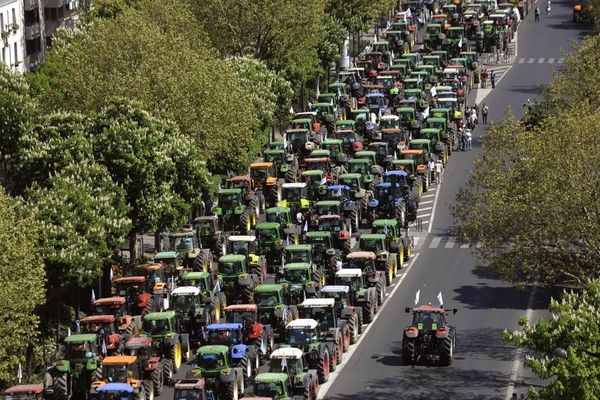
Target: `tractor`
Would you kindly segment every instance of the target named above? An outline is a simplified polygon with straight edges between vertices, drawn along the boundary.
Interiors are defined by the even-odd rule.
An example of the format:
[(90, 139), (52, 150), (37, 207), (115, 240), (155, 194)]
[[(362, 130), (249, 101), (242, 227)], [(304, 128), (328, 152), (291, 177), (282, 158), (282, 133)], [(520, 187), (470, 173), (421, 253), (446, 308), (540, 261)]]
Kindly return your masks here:
[[(373, 192), (365, 187), (365, 176), (359, 173), (347, 173), (339, 176), (339, 184), (347, 186), (350, 188), (350, 199), (360, 203), (361, 211), (361, 219), (362, 221), (362, 216), (366, 216), (368, 209), (368, 204), (369, 200), (373, 197)], [(376, 180), (371, 181), (375, 182)]]
[(265, 207), (265, 200), (262, 192), (255, 192), (253, 187), (254, 181), (250, 175), (242, 175), (238, 176), (234, 176), (227, 179), (225, 183), (227, 189), (241, 189), (244, 203), (248, 208), (254, 209), (254, 212), (257, 216)]
[[(209, 248), (203, 249), (198, 239), (194, 230), (190, 229), (175, 232), (168, 235), (169, 243), (168, 249), (177, 252), (178, 257), (186, 268), (192, 269), (198, 271), (202, 270), (206, 272), (210, 271), (213, 258), (213, 256)], [(162, 253), (158, 253), (153, 259), (157, 262), (157, 256)]]
[(402, 192), (402, 188), (399, 183), (383, 182), (376, 187), (375, 196), (368, 202), (369, 208), (367, 218), (369, 225), (375, 220), (379, 218), (396, 218), (401, 226), (407, 226), (409, 220), (406, 218), (407, 210), (407, 203), (405, 202), (405, 198)]
[(82, 333), (90, 333), (98, 335), (98, 344), (101, 348), (106, 350), (107, 355), (121, 354), (123, 343), (121, 336), (117, 330), (115, 315), (94, 315), (83, 318), (79, 321), (80, 325), (80, 329)]
[(283, 149), (268, 149), (263, 151), (263, 155), (264, 161), (273, 163), (275, 170), (275, 175), (278, 180), (283, 180), (287, 182), (296, 182), (299, 176), (299, 169), (298, 158), (293, 154), (289, 154)]
[(156, 303), (152, 295), (152, 288), (148, 289), (149, 283), (145, 276), (128, 276), (114, 279), (113, 283), (115, 287), (116, 294), (120, 297), (125, 298), (125, 307), (128, 313), (133, 316), (140, 315), (144, 315), (150, 312), (159, 310), (161, 305)]
[(244, 372), (240, 367), (233, 367), (233, 355), (228, 346), (220, 345), (201, 346), (197, 352), (197, 364), (188, 374), (188, 378), (204, 378), (206, 391), (208, 399), (221, 400), (230, 400), (242, 397), (245, 391)]
[(113, 315), (117, 321), (115, 321), (118, 333), (125, 334), (133, 334), (137, 327), (135, 321), (131, 315), (127, 314), (126, 305), (126, 298), (119, 296), (112, 296), (112, 297), (96, 299), (92, 303), (93, 311), (95, 315)]
[(57, 361), (55, 365), (47, 371), (44, 378), (45, 386), (45, 395), (58, 400), (75, 399), (86, 398), (92, 382), (99, 379), (102, 373), (102, 369), (100, 363), (100, 355), (97, 348), (98, 338), (96, 334), (89, 333), (87, 334), (76, 334), (68, 336), (64, 340), (64, 358)]
[(169, 371), (176, 372), (180, 369), (182, 361), (187, 361), (191, 358), (190, 349), (190, 341), (189, 334), (185, 333), (179, 333), (176, 324), (176, 315), (175, 311), (168, 311), (148, 314), (143, 317), (143, 336), (152, 338), (155, 351), (164, 359), (164, 368), (166, 375)]
[(221, 318), (227, 305), (227, 301), (225, 293), (221, 292), (219, 287), (215, 287), (215, 278), (207, 272), (187, 272), (180, 279), (180, 283), (182, 287), (194, 287), (198, 289), (201, 297), (202, 295), (202, 302), (212, 317), (214, 309), (214, 320), (217, 321)]
[(349, 351), (350, 345), (355, 342), (358, 337), (358, 333), (357, 320), (353, 318), (347, 319), (338, 317), (335, 306), (335, 299), (331, 298), (321, 298), (317, 299), (306, 299), (299, 307), (301, 318), (318, 320), (323, 337), (329, 336), (335, 338), (336, 344), (341, 338), (342, 350), (344, 353)]
[(153, 343), (153, 339), (149, 337), (132, 337), (127, 340), (125, 344), (125, 355), (137, 357), (139, 368), (144, 374), (145, 379), (151, 380), (154, 386), (154, 393), (159, 396), (164, 388), (164, 384), (171, 384), (174, 372), (170, 365), (170, 360), (161, 357)]
[(372, 287), (365, 283), (362, 270), (358, 269), (343, 268), (336, 272), (336, 286), (348, 286), (350, 291), (349, 294), (350, 305), (362, 308), (362, 312), (365, 324), (372, 322), (380, 306), (383, 302), (383, 293), (378, 293), (377, 288)]
[[(131, 385), (135, 399), (154, 399), (155, 391), (154, 379), (159, 384), (161, 389), (164, 378), (162, 374), (162, 370), (153, 364), (144, 366), (137, 356), (127, 355), (122, 356), (113, 356), (105, 357), (102, 361), (102, 374), (100, 378), (91, 383), (90, 393), (95, 396), (98, 391), (98, 389), (109, 383), (118, 383)], [(146, 374), (146, 367), (152, 367), (154, 374)], [(156, 363), (160, 360), (157, 356)]]
[(242, 333), (244, 336), (244, 343), (255, 346), (262, 361), (268, 360), (269, 356), (275, 347), (273, 328), (269, 325), (264, 325), (259, 322), (258, 312), (258, 308), (256, 304), (238, 304), (225, 307), (225, 317), (227, 323), (235, 323), (242, 324)]
[(274, 164), (271, 162), (256, 162), (251, 164), (250, 165), (250, 176), (252, 180), (252, 187), (259, 199), (264, 199), (263, 204), (260, 208), (263, 209), (276, 203), (279, 197), (279, 187)]
[(212, 302), (210, 297), (203, 297), (202, 293), (198, 287), (192, 286), (181, 286), (172, 291), (171, 296), (171, 309), (175, 311), (175, 324), (179, 333), (188, 335), (192, 340), (199, 341), (203, 331), (204, 327), (217, 321), (216, 310)]
[(346, 320), (350, 328), (351, 336), (351, 344), (355, 344), (363, 331), (363, 308), (351, 305), (350, 292), (350, 287), (341, 285), (326, 285), (322, 290), (322, 299), (333, 299), (335, 311), (337, 318)]
[(287, 207), (271, 207), (266, 210), (265, 219), (267, 223), (276, 223), (280, 225), (283, 230), (283, 234), (282, 237), (285, 237), (287, 241), (297, 242), (301, 235), (301, 231), (303, 227), (297, 224), (296, 216), (293, 215), (291, 209)]
[(429, 158), (425, 151), (421, 149), (407, 149), (401, 151), (401, 157), (405, 159), (414, 160), (416, 164), (416, 169), (417, 175), (420, 179), (422, 187), (422, 192), (427, 192), (431, 184), (431, 179), (433, 171), (431, 171), (428, 164)]
[(274, 271), (276, 265), (280, 265), (283, 249), (285, 243), (299, 243), (300, 235), (298, 231), (287, 233), (284, 230), (281, 224), (277, 222), (265, 222), (257, 224), (256, 234), (259, 246), (259, 254), (266, 257), (267, 267)]
[(385, 234), (375, 234), (365, 233), (360, 236), (359, 243), (359, 249), (363, 252), (373, 252), (376, 256), (375, 264), (377, 270), (384, 272), (386, 280), (386, 284), (390, 285), (398, 273), (398, 269), (402, 267), (404, 260), (404, 250), (403, 248), (392, 250), (388, 245), (389, 243)]
[(343, 215), (345, 219), (349, 220), (353, 231), (358, 231), (360, 227), (363, 215), (362, 212), (362, 202), (358, 202), (351, 198), (351, 194), (350, 187), (345, 185), (331, 185), (326, 188), (326, 200), (317, 202), (316, 206), (318, 215), (337, 214)]
[(306, 233), (305, 238), (306, 242), (312, 246), (313, 262), (321, 266), (324, 270), (324, 277), (326, 282), (333, 282), (335, 279), (335, 273), (338, 267), (338, 264), (341, 264), (342, 252), (334, 247), (334, 240), (331, 232), (325, 231), (311, 231)]
[(210, 249), (213, 256), (216, 259), (225, 254), (225, 241), (223, 233), (219, 226), (219, 217), (215, 215), (203, 216), (195, 218), (192, 222), (192, 225), (198, 239), (204, 249)]
[(5, 399), (8, 400), (44, 400), (44, 384), (24, 384), (10, 387), (4, 391)]
[(217, 277), (218, 281), (218, 285), (225, 294), (228, 303), (251, 303), (253, 299), (254, 290), (259, 281), (259, 277), (248, 270), (247, 257), (241, 254), (231, 254), (220, 257), (218, 264), (218, 272)]
[[(131, 303), (137, 299), (131, 297), (136, 290), (141, 292), (137, 297), (139, 300), (137, 307), (140, 308), (145, 304), (145, 308), (142, 309), (142, 315), (150, 311), (159, 311), (167, 309), (169, 300), (170, 291), (176, 286), (178, 276), (183, 267), (178, 267), (177, 262), (177, 254), (174, 252), (162, 252), (157, 254), (153, 257), (159, 262), (154, 262), (128, 265), (125, 269), (125, 274), (133, 276), (115, 279), (115, 282), (120, 296), (125, 296), (128, 300), (129, 305), (135, 307), (136, 305)], [(144, 278), (138, 283), (134, 278)], [(140, 288), (139, 283), (143, 283)]]
[[(364, 186), (372, 191), (380, 181), (383, 168), (376, 164), (377, 158), (375, 153), (371, 151), (361, 151), (356, 153), (353, 159), (348, 160), (348, 173), (352, 174), (357, 173), (362, 175), (361, 179)], [(348, 174), (344, 174), (343, 176)]]
[(270, 372), (260, 374), (256, 377), (255, 384), (255, 394), (258, 396), (268, 396), (268, 398), (285, 399), (292, 399), (291, 394), (295, 393), (294, 400), (299, 399), (316, 400), (319, 388), (319, 381), (318, 374), (316, 369), (309, 369), (309, 364), (303, 351), (297, 348), (289, 347), (284, 347), (274, 351), (270, 358), (269, 369)]
[[(289, 129), (285, 132), (286, 140), (288, 147), (287, 149), (290, 154), (292, 154), (298, 158), (304, 158), (313, 150), (315, 146), (315, 142), (311, 141), (310, 132), (308, 129), (301, 128), (297, 129)], [(292, 123), (293, 126), (293, 120)]]
[(213, 392), (210, 392), (211, 398), (208, 397), (207, 390), (205, 386), (205, 380), (201, 378), (197, 379), (182, 379), (175, 382), (174, 387), (174, 400), (216, 400), (218, 399)]
[(424, 38), (424, 47), (426, 51), (436, 50), (441, 48), (443, 40), (447, 37), (442, 31), (442, 27), (441, 24), (432, 23), (428, 23), (427, 26)]
[(351, 224), (347, 223), (341, 215), (324, 215), (317, 218), (317, 230), (320, 231), (330, 232), (333, 238), (334, 248), (348, 254), (352, 249), (351, 239), (352, 234), (351, 229), (352, 229)]
[(244, 203), (241, 189), (238, 188), (234, 189), (222, 189), (218, 191), (218, 207), (214, 208), (214, 214), (219, 217), (220, 224), (225, 232), (236, 232), (247, 233), (251, 231), (255, 224), (257, 216), (254, 209), (247, 207)]
[[(447, 325), (446, 316), (448, 313), (442, 306), (438, 307), (432, 307), (430, 302), (428, 305), (422, 305), (414, 308), (406, 307), (405, 312), (413, 314), (413, 319), (411, 325), (404, 330), (402, 344), (402, 350), (403, 360), (405, 365), (414, 365), (424, 360), (436, 361), (443, 365), (451, 365), (456, 344), (456, 331), (455, 327)], [(454, 315), (458, 311), (454, 309), (452, 311)]]
[(277, 277), (278, 282), (284, 286), (293, 298), (319, 297), (319, 291), (323, 282), (323, 276), (322, 271), (313, 264), (302, 262), (296, 263), (288, 263), (282, 266)]
[(371, 234), (383, 234), (386, 236), (387, 246), (390, 250), (399, 254), (402, 250), (403, 254), (403, 260), (409, 260), (412, 255), (412, 244), (410, 238), (402, 235), (400, 231), (402, 228), (395, 219), (381, 219), (373, 221)]
[(391, 259), (391, 261), (383, 265), (385, 269), (381, 271), (377, 269), (378, 265), (374, 262), (377, 258), (375, 253), (367, 251), (353, 251), (345, 257), (342, 268), (355, 269), (361, 269), (365, 278), (365, 281), (368, 285), (376, 288), (378, 294), (381, 298), (381, 305), (383, 302), (383, 296), (385, 293), (385, 288), (387, 283), (386, 278), (388, 274), (392, 275), (396, 267), (395, 262), (396, 260)]
[(244, 255), (246, 258), (246, 264), (250, 273), (256, 275), (261, 284), (265, 277), (267, 272), (267, 264), (265, 256), (258, 255), (259, 248), (259, 244), (255, 236), (245, 235), (247, 236), (232, 235), (227, 238), (227, 254), (231, 254)]
[(303, 300), (299, 299), (291, 299), (289, 293), (283, 285), (279, 284), (264, 284), (258, 286), (255, 291), (255, 298), (258, 309), (258, 322), (264, 325), (268, 325), (272, 327), (274, 332), (278, 337), (282, 337), (286, 325), (293, 320), (298, 318), (298, 311), (296, 305)]
[(320, 288), (325, 285), (326, 276), (325, 275), (325, 266), (322, 262), (322, 258), (316, 255), (317, 247), (310, 244), (300, 244), (296, 245), (289, 245), (284, 248), (284, 258), (287, 263), (306, 263), (310, 265), (311, 271), (313, 271), (313, 278), (319, 278), (314, 280)]
[(277, 207), (285, 207), (289, 208), (294, 216), (299, 211), (303, 212), (309, 209), (310, 203), (307, 185), (305, 182), (299, 182), (297, 183), (284, 183), (282, 186), (282, 200), (277, 203)]

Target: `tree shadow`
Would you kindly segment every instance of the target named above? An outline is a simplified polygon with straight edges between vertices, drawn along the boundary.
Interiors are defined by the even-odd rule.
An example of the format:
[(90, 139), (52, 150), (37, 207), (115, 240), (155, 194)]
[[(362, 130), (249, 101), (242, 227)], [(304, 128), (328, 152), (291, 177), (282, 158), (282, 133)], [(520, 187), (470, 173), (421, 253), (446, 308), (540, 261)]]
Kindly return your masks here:
[[(454, 299), (470, 309), (504, 309), (527, 310), (530, 293), (530, 289), (522, 289), (511, 286), (490, 286), (484, 283), (478, 286), (470, 285), (464, 285), (454, 290), (457, 295)], [(537, 289), (531, 307), (533, 309), (547, 309), (549, 302), (549, 296), (547, 291), (543, 289)]]

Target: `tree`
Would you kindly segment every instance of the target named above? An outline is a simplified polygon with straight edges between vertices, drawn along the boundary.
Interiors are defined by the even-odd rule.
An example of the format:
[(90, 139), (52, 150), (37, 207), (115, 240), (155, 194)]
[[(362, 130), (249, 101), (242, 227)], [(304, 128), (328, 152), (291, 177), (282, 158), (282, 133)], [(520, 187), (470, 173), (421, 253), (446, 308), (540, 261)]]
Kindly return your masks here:
[(394, 0), (380, 0), (375, 2), (368, 0), (352, 0), (346, 1), (328, 0), (326, 7), (327, 14), (339, 20), (346, 31), (352, 34), (365, 31), (370, 28), (379, 16), (393, 7), (397, 2)]
[(198, 146), (212, 173), (222, 173), (228, 169), (245, 168), (256, 156), (247, 152), (253, 142), (258, 122), (251, 103), (247, 101), (233, 70), (218, 57), (218, 53), (211, 47), (206, 35), (186, 5), (177, 0), (141, 0), (119, 12), (115, 18), (99, 18), (59, 50), (64, 56), (64, 68), (48, 78), (51, 90), (44, 91), (40, 99), (46, 110), (59, 109), (78, 112), (99, 111), (115, 96), (140, 101), (146, 110), (158, 112), (167, 111), (175, 121), (191, 146)]
[[(529, 390), (533, 396), (551, 400), (577, 399), (586, 400), (600, 399), (600, 364), (597, 356), (588, 353), (600, 353), (600, 315), (598, 309), (600, 302), (600, 281), (588, 281), (581, 292), (564, 293), (560, 301), (552, 299), (549, 307), (553, 317), (548, 321), (541, 320), (531, 326), (525, 317), (518, 322), (523, 331), (505, 332), (503, 337), (507, 343), (533, 351), (537, 356), (527, 358), (525, 365), (531, 368), (536, 375), (551, 382), (538, 393), (533, 388)], [(567, 356), (566, 360), (553, 356), (554, 351), (559, 348), (566, 349)]]
[(317, 48), (317, 52), (323, 68), (327, 70), (331, 63), (339, 61), (341, 57), (341, 48), (345, 39), (347, 32), (341, 21), (336, 18), (332, 17), (326, 20), (322, 27), (321, 39)]
[(477, 254), (504, 278), (512, 282), (552, 284), (567, 281), (579, 282), (585, 279), (599, 277), (597, 266), (600, 261), (600, 143), (597, 139), (597, 133), (600, 129), (600, 110), (581, 102), (576, 108), (577, 114), (570, 109), (548, 116), (537, 128), (526, 130), (523, 123), (508, 115), (507, 120), (489, 131), (490, 140), (484, 143), (483, 153), (478, 159), (465, 187), (460, 190), (453, 212), (458, 224), (458, 235), (464, 240), (478, 243)]
[(45, 300), (45, 276), (44, 267), (37, 244), (38, 227), (33, 217), (25, 214), (21, 202), (9, 196), (0, 187), (0, 271), (0, 321), (0, 382), (12, 382), (16, 376), (17, 366), (20, 361), (25, 369), (25, 361), (26, 349), (36, 342), (39, 319), (34, 312)]

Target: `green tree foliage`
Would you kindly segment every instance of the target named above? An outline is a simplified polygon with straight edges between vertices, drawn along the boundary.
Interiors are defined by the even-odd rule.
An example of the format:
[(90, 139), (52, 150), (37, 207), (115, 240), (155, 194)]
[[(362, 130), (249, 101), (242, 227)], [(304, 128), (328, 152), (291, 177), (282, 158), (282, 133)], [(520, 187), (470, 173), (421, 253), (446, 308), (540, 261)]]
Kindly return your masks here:
[(321, 64), (326, 69), (331, 63), (339, 61), (341, 57), (341, 48), (347, 32), (339, 19), (333, 17), (327, 18), (322, 27), (321, 41), (318, 44), (317, 51)]
[(64, 66), (58, 74), (49, 77), (50, 88), (40, 98), (47, 110), (59, 109), (81, 112), (100, 111), (113, 96), (141, 101), (148, 111), (166, 111), (172, 116), (191, 146), (199, 146), (212, 171), (218, 173), (230, 168), (247, 165), (255, 157), (245, 150), (251, 146), (258, 123), (251, 103), (247, 101), (234, 72), (228, 64), (218, 59), (218, 53), (212, 49), (206, 34), (186, 6), (177, 0), (143, 0), (123, 10), (113, 19), (97, 19), (83, 32), (61, 47)]
[(190, 1), (201, 24), (203, 24), (213, 43), (219, 50), (223, 56), (244, 56), (251, 55), (257, 59), (265, 61), (270, 69), (283, 72), (286, 77), (296, 83), (312, 78), (317, 73), (319, 62), (316, 51), (316, 47), (320, 40), (321, 26), (325, 18), (324, 9), (324, 0), (311, 0), (299, 2), (294, 0), (206, 0), (201, 2)]
[(0, 187), (0, 271), (0, 321), (0, 381), (13, 382), (16, 376), (17, 366), (20, 361), (25, 368), (25, 356), (27, 347), (34, 344), (37, 339), (38, 316), (33, 311), (44, 302), (45, 294), (44, 284), (45, 280), (44, 268), (37, 243), (37, 236), (38, 230), (34, 219), (30, 216), (24, 215), (22, 206), (18, 201), (8, 196)]
[[(600, 399), (600, 364), (597, 357), (585, 352), (600, 353), (600, 312), (598, 306), (600, 302), (600, 281), (590, 281), (580, 293), (565, 293), (560, 301), (552, 300), (550, 306), (552, 317), (549, 321), (541, 320), (531, 326), (524, 317), (519, 323), (523, 330), (503, 333), (505, 340), (510, 344), (532, 350), (537, 356), (527, 358), (526, 363), (540, 378), (551, 380), (550, 384), (537, 393), (534, 389), (529, 389), (535, 397), (539, 396), (544, 399), (557, 400), (571, 399), (592, 400)], [(552, 355), (557, 347), (567, 350), (567, 360)]]
[[(489, 130), (490, 140), (485, 142), (482, 155), (476, 160), (474, 170), (469, 177), (467, 185), (459, 192), (457, 205), (453, 209), (463, 239), (479, 243), (477, 251), (480, 257), (509, 281), (526, 283), (537, 282), (552, 284), (558, 281), (575, 280), (599, 276), (597, 267), (600, 257), (600, 146), (596, 135), (600, 128), (600, 111), (581, 104), (577, 114), (567, 111), (548, 117), (539, 127), (526, 131), (524, 124), (509, 115), (506, 122)], [(580, 240), (588, 246), (582, 250), (572, 244)]]
[(5, 64), (1, 63), (0, 68), (0, 162), (10, 162), (17, 150), (23, 132), (30, 128), (33, 123), (36, 112), (36, 107), (29, 95), (28, 90), (28, 86), (22, 76), (9, 70)]
[(364, 32), (371, 27), (380, 15), (393, 7), (398, 3), (394, 0), (352, 0), (346, 1), (328, 0), (326, 7), (327, 14), (339, 20), (348, 33), (353, 33)]

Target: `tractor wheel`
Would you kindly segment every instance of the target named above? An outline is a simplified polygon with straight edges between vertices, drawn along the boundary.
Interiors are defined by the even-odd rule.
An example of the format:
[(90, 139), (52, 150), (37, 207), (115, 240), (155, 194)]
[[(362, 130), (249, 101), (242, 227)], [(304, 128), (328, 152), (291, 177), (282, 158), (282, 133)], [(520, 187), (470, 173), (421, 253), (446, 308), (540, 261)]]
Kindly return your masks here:
[(329, 267), (330, 275), (334, 277), (337, 270), (337, 266), (338, 262), (342, 260), (341, 256), (340, 254), (336, 252), (337, 253), (333, 254), (329, 260)]
[(286, 173), (285, 177), (285, 181), (291, 183), (295, 183), (297, 179), (297, 169), (294, 167), (296, 166), (290, 166), (290, 167)]
[(103, 369), (103, 367), (101, 366), (97, 367), (92, 373), (90, 377), (90, 382), (93, 382), (98, 381), (102, 379)]
[(153, 312), (153, 301), (151, 298), (144, 308), (141, 314), (142, 318), (147, 314)]
[(239, 378), (236, 376), (232, 381), (227, 383), (227, 389), (226, 398), (230, 400), (238, 400), (239, 396), (239, 389), (238, 384)]
[(352, 337), (353, 335), (349, 325), (345, 324), (342, 330), (342, 334), (343, 350), (344, 353), (348, 352), (349, 348), (352, 343)]
[(154, 395), (155, 393), (153, 383), (151, 380), (147, 380), (143, 381), (144, 392), (146, 397), (146, 400), (154, 400)]
[(269, 187), (269, 195), (270, 199), (269, 202), (268, 207), (273, 206), (279, 201), (279, 190), (278, 185), (273, 185)]
[(170, 359), (164, 359), (162, 360), (163, 366), (163, 382), (169, 384), (174, 374), (173, 367), (173, 361)]
[(134, 323), (133, 318), (132, 318), (126, 327), (123, 331), (123, 334), (128, 335), (133, 335), (134, 327)]
[(154, 390), (155, 394), (159, 396), (162, 392), (164, 387), (163, 367), (164, 363), (162, 359), (157, 365), (155, 369), (152, 371), (151, 378), (154, 388)]
[(450, 335), (444, 339), (440, 345), (440, 364), (446, 366), (451, 365), (453, 360), (453, 354), (454, 348), (453, 343), (453, 339), (451, 335)]
[(348, 321), (348, 325), (350, 332), (350, 342), (351, 344), (355, 344), (358, 340), (359, 335), (358, 318), (357, 314), (352, 314), (351, 318)]
[(140, 385), (134, 392), (134, 400), (146, 400), (146, 394), (144, 385)]
[(385, 281), (385, 277), (380, 275), (380, 279), (377, 285), (378, 301), (378, 307), (382, 306), (385, 300), (385, 286), (386, 288)]
[(339, 363), (338, 357), (339, 359), (339, 354), (337, 348), (337, 346), (333, 346), (330, 355), (330, 362), (329, 367), (330, 365), (330, 372), (335, 372)]
[(216, 294), (216, 296), (218, 301), (219, 311), (218, 319), (216, 320), (219, 320), (224, 317), (224, 311), (227, 306), (227, 299), (224, 293), (220, 292)]
[(344, 347), (344, 340), (343, 335), (339, 335), (337, 339), (336, 340), (337, 363), (335, 364), (339, 365), (343, 361)]
[(394, 275), (394, 261), (390, 254), (390, 256), (388, 257), (385, 274), (386, 286), (390, 286), (393, 281)]
[(356, 308), (355, 310), (357, 318), (356, 320), (357, 324), (357, 332), (359, 336), (363, 333), (363, 309), (361, 308)]
[(178, 372), (181, 366), (182, 362), (182, 348), (181, 344), (178, 340), (177, 343), (173, 346), (171, 348), (169, 352), (169, 357), (173, 362), (173, 370), (174, 372)]
[(65, 400), (69, 399), (68, 379), (66, 373), (58, 373), (53, 379), (54, 399), (59, 400)]
[(183, 344), (182, 345), (182, 358), (184, 362), (190, 361), (192, 353), (190, 347), (189, 337), (187, 343)]
[(331, 368), (330, 366), (331, 362), (328, 350), (324, 345), (321, 351), (320, 351), (318, 364), (317, 365), (317, 371), (320, 383), (322, 384), (328, 381)]
[(367, 228), (371, 228), (372, 226), (373, 220), (374, 222), (377, 218), (377, 213), (376, 208), (369, 208), (367, 212)]
[(423, 189), (422, 189), (424, 193), (427, 192), (428, 192), (430, 184), (429, 177), (428, 173), (427, 172), (425, 176), (423, 176)]
[(321, 287), (322, 289), (323, 283), (323, 275), (321, 270), (319, 269), (317, 269), (313, 272), (312, 276), (312, 280), (316, 283), (317, 291), (317, 297), (318, 297)]
[(364, 323), (368, 323), (372, 322), (375, 316), (376, 312), (376, 307), (377, 300), (375, 295), (373, 293), (373, 296), (366, 301), (364, 306), (363, 307)]
[(404, 365), (411, 365), (415, 363), (416, 359), (416, 352), (415, 341), (410, 339), (404, 339), (403, 344), (402, 352)]
[(359, 216), (358, 211), (356, 208), (351, 211), (350, 216), (350, 223), (353, 231), (358, 232), (360, 227), (360, 220)]
[(246, 381), (250, 380), (252, 374), (251, 371), (251, 365), (249, 357), (248, 350), (247, 352), (239, 362), (238, 367), (242, 369), (241, 370), (243, 375), (244, 381)]
[(316, 400), (317, 396), (315, 389), (316, 389), (315, 384), (312, 377), (307, 377), (307, 378), (303, 384), (303, 398), (307, 400)]
[(412, 246), (409, 240), (408, 242), (408, 239), (404, 247), (404, 258), (409, 261), (412, 255)]
[(343, 244), (343, 248), (344, 254), (348, 254), (352, 251), (351, 240), (350, 238), (349, 238), (345, 240)]
[(261, 191), (256, 195), (258, 196), (259, 204), (260, 214), (264, 213), (266, 209), (266, 204), (265, 197), (262, 191)]
[(245, 304), (249, 304), (253, 303), (253, 297), (254, 289), (253, 285), (247, 285), (243, 286), (242, 294), (241, 299), (242, 297), (242, 303)]
[(403, 203), (396, 207), (395, 212), (395, 219), (397, 220), (399, 227), (404, 227), (406, 222), (405, 219), (405, 206)]
[(250, 202), (248, 206), (249, 209), (254, 211), (253, 214), (254, 215), (260, 215), (260, 206), (258, 198), (255, 195)]
[(226, 254), (226, 247), (225, 240), (223, 236), (219, 236), (219, 237), (216, 242), (215, 247), (215, 254), (217, 259)]
[(248, 209), (246, 209), (242, 214), (240, 217), (239, 223), (240, 227), (240, 231), (244, 234), (248, 234), (252, 229), (252, 217)]

